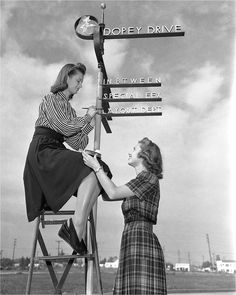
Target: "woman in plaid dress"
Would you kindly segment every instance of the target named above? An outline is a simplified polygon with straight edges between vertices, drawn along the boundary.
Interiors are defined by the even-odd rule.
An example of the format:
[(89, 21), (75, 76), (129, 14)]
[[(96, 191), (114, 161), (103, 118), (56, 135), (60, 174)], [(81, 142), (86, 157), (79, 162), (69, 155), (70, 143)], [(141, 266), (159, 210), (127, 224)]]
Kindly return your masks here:
[(120, 186), (116, 186), (107, 176), (104, 172), (97, 159), (90, 156), (85, 152), (83, 154), (84, 163), (95, 171), (98, 179), (107, 194), (108, 200), (119, 200), (123, 199), (122, 207), (122, 211), (124, 215), (125, 225), (122, 237), (120, 253), (119, 265), (113, 294), (132, 295), (150, 295), (167, 294), (166, 285), (166, 279), (164, 258), (162, 249), (156, 236), (153, 232), (153, 224), (156, 224), (160, 195), (159, 182), (159, 178), (162, 178), (162, 159), (160, 151), (157, 145), (147, 138), (144, 138), (137, 144), (129, 155), (128, 164), (134, 168), (136, 172), (136, 177), (124, 185)]

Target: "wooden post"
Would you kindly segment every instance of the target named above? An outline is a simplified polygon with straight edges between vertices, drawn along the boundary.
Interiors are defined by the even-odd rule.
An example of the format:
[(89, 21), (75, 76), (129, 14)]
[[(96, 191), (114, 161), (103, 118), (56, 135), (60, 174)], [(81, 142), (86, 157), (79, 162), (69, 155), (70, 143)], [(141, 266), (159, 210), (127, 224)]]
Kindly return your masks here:
[[(102, 87), (103, 81), (103, 75), (100, 64), (99, 66), (98, 64), (98, 76), (97, 81), (98, 79), (97, 86), (97, 91), (96, 106), (97, 110), (98, 108), (98, 113), (101, 113), (102, 105), (102, 99), (103, 85)], [(97, 114), (95, 120), (95, 125), (94, 144), (94, 149), (96, 152), (96, 150), (100, 151), (101, 130), (101, 115), (99, 114)]]
[[(97, 87), (96, 108), (98, 109), (98, 113), (101, 113), (102, 105), (102, 92), (103, 74), (101, 69), (101, 65), (99, 63), (98, 68)], [(101, 123), (102, 119), (100, 114), (96, 114), (95, 121), (94, 145), (94, 151), (100, 151), (101, 129)], [(87, 271), (86, 288), (86, 295), (92, 295), (93, 293), (93, 260), (89, 260), (88, 263)], [(91, 251), (92, 249), (90, 233), (90, 224), (88, 221), (87, 228), (87, 241), (88, 251)], [(97, 201), (94, 205), (93, 210), (95, 233), (96, 233), (97, 211)]]

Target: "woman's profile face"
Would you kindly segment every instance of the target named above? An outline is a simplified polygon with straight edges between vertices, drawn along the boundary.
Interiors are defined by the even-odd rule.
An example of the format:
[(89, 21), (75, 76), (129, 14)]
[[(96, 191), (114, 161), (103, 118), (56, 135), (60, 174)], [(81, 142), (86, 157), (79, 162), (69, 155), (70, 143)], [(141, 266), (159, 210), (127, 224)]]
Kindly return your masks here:
[(74, 75), (70, 76), (67, 78), (68, 90), (72, 95), (73, 93), (73, 95), (77, 93), (82, 86), (84, 75), (80, 72), (78, 72)]
[(139, 162), (143, 160), (142, 159), (138, 157), (138, 155), (141, 151), (141, 147), (139, 143), (138, 143), (128, 155), (128, 165), (135, 167), (138, 163), (141, 163)]

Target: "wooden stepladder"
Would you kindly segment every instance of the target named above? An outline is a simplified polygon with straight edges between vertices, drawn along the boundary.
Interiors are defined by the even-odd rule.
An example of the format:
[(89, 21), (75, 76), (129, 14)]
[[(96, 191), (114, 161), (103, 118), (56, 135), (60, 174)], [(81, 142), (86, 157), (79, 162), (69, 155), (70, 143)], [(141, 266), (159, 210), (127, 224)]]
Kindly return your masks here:
[[(88, 221), (90, 225), (90, 252), (85, 255), (80, 255), (73, 251), (71, 255), (66, 255), (50, 256), (47, 249), (45, 240), (41, 231), (40, 226), (41, 224), (42, 229), (45, 229), (47, 225), (56, 225), (64, 223), (68, 219), (48, 219), (49, 216), (60, 216), (73, 215), (74, 211), (70, 210), (58, 211), (60, 212), (55, 213), (51, 211), (45, 211), (36, 219), (34, 233), (32, 249), (26, 291), (26, 295), (31, 294), (31, 288), (33, 276), (34, 267), (37, 244), (38, 243), (43, 254), (43, 256), (36, 258), (39, 260), (44, 260), (46, 264), (54, 289), (54, 294), (62, 294), (62, 289), (71, 268), (74, 262), (78, 258), (84, 258), (85, 262), (85, 274), (87, 274), (88, 265), (89, 261), (93, 261), (93, 265), (96, 273), (97, 281), (97, 289), (99, 294), (103, 294), (102, 285), (101, 275), (99, 266), (98, 247), (97, 249), (96, 233), (94, 221), (93, 212), (91, 212)], [(58, 280), (53, 264), (58, 261), (65, 261), (66, 265), (62, 274), (59, 280)], [(91, 294), (87, 287), (87, 277), (85, 277), (85, 294)]]

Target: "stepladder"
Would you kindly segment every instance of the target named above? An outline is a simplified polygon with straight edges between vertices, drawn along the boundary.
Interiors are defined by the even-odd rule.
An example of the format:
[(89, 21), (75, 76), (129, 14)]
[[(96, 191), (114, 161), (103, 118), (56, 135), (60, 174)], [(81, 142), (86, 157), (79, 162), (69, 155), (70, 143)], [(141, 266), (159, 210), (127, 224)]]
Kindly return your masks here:
[[(97, 288), (97, 294), (103, 294), (101, 275), (99, 264), (99, 260), (97, 243), (95, 226), (93, 214), (92, 210), (88, 219), (87, 226), (89, 233), (87, 241), (89, 245), (88, 253), (84, 255), (77, 254), (76, 251), (72, 250), (72, 254), (68, 255), (63, 255), (59, 254), (55, 256), (50, 255), (47, 246), (47, 241), (43, 232), (48, 225), (59, 225), (67, 221), (66, 216), (75, 214), (73, 210), (62, 210), (55, 213), (53, 211), (45, 210), (35, 219), (35, 226), (33, 234), (33, 239), (31, 255), (26, 290), (26, 295), (32, 294), (32, 287), (33, 275), (35, 268), (35, 262), (40, 260), (45, 262), (54, 290), (54, 294), (62, 294), (64, 284), (75, 261), (79, 258), (84, 259), (84, 271), (85, 277), (84, 286), (85, 294), (88, 295), (93, 295), (93, 289), (87, 283), (88, 279), (87, 274), (89, 263), (93, 263), (93, 267), (96, 274)], [(56, 269), (55, 271), (55, 266), (58, 261), (60, 262), (64, 261), (64, 269), (59, 279)], [(37, 247), (38, 245), (42, 253), (42, 256), (36, 256)]]

